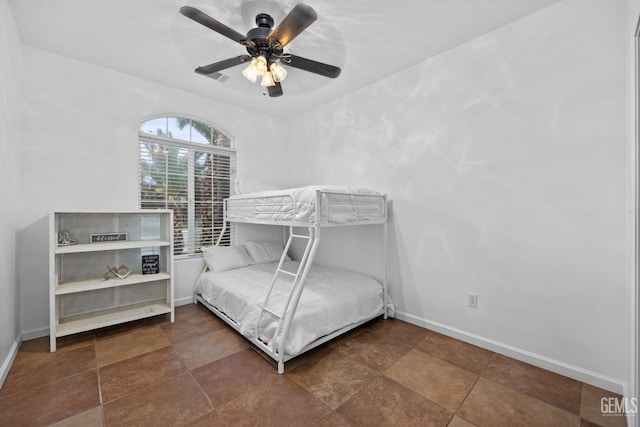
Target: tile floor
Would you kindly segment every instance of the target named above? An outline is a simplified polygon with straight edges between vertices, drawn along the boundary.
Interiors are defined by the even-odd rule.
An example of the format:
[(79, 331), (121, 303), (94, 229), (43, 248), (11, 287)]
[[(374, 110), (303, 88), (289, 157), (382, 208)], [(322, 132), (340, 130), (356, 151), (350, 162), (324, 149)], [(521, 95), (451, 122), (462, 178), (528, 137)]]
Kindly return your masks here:
[(48, 353), (48, 337), (24, 342), (0, 392), (0, 426), (280, 426), (529, 426), (626, 426), (623, 416), (602, 416), (600, 408), (601, 397), (616, 396), (606, 391), (517, 361), (398, 320), (376, 320), (288, 363), (285, 375), (278, 375), (272, 361), (200, 305), (189, 305), (176, 308), (176, 323), (160, 317), (60, 339), (57, 353)]

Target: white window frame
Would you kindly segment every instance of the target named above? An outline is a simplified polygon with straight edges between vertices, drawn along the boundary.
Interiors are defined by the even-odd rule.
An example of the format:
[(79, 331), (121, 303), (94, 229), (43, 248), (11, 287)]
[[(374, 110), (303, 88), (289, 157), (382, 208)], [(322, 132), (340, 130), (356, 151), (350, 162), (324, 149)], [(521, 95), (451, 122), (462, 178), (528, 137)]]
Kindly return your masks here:
[[(165, 145), (188, 150), (188, 170), (187, 183), (188, 201), (187, 216), (188, 242), (183, 243), (187, 253), (181, 254), (176, 254), (175, 258), (201, 257), (200, 247), (196, 247), (196, 238), (195, 173), (194, 158), (197, 151), (217, 155), (229, 156), (230, 160), (229, 181), (229, 195), (233, 194), (236, 171), (236, 160), (237, 154), (233, 138), (219, 127), (201, 119), (179, 114), (168, 114), (143, 118), (139, 123), (138, 132), (138, 205), (142, 207), (142, 172), (141, 167), (142, 163), (140, 145), (143, 139)], [(140, 127), (148, 121), (169, 118), (187, 119), (205, 124), (228, 138), (231, 146), (227, 147), (188, 141), (143, 132)], [(230, 235), (227, 244), (235, 244), (236, 233), (235, 227), (226, 227)], [(214, 234), (210, 244), (214, 244), (218, 236)], [(169, 199), (165, 199), (165, 208), (172, 209), (167, 203)], [(215, 233), (215, 220), (212, 225)]]

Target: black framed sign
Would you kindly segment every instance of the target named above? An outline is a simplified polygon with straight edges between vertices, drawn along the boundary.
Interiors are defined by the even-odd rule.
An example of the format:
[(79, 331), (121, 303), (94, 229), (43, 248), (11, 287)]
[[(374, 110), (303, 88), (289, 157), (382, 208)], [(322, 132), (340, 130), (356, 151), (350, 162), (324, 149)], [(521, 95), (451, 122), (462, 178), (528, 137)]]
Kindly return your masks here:
[(159, 255), (142, 255), (142, 274), (159, 274)]

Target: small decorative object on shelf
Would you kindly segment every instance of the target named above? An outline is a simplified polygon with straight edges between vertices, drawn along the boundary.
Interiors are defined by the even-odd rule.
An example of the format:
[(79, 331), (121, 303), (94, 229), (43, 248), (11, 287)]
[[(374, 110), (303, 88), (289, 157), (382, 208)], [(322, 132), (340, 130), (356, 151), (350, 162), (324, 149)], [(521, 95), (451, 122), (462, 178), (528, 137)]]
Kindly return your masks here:
[(99, 243), (114, 242), (127, 241), (127, 233), (102, 233), (98, 234), (91, 234), (90, 239), (91, 243)]
[(125, 265), (123, 264), (118, 267), (113, 267), (107, 266), (108, 271), (103, 276), (105, 280), (109, 280), (112, 277), (116, 277), (120, 279), (125, 279), (130, 273), (131, 275), (131, 270)]
[(58, 244), (64, 246), (69, 245), (73, 245), (78, 243), (78, 239), (72, 239), (68, 230), (64, 230), (58, 233)]
[(142, 255), (142, 275), (149, 274), (158, 274), (160, 270), (159, 267), (159, 263), (160, 255)]

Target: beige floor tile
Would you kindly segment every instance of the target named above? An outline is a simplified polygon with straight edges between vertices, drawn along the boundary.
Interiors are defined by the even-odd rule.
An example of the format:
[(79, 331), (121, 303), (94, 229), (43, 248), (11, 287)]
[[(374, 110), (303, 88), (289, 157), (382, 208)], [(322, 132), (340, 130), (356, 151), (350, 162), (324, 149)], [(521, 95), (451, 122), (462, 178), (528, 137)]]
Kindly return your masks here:
[(300, 386), (283, 375), (271, 376), (260, 385), (246, 392), (241, 396), (216, 408), (221, 415), (230, 426), (297, 427), (314, 426), (331, 412), (330, 408), (323, 404), (310, 393)]
[(460, 417), (478, 426), (507, 427), (575, 427), (578, 423), (578, 416), (534, 398), (481, 377), (457, 412)]
[(412, 347), (416, 345), (432, 334), (433, 332), (415, 325), (396, 319), (379, 319), (366, 325), (366, 329), (377, 334), (384, 334), (389, 337), (404, 344)]
[(0, 426), (17, 426), (24, 427), (49, 425), (100, 405), (99, 392), (97, 373), (93, 370), (48, 383), (44, 385), (33, 387), (26, 391), (0, 399)]
[(410, 351), (411, 347), (400, 343), (390, 337), (383, 334), (376, 334), (369, 331), (365, 331), (356, 335), (333, 346), (334, 349), (341, 354), (351, 358), (377, 371), (383, 371), (387, 369)]
[(194, 369), (237, 352), (248, 348), (248, 344), (244, 338), (231, 329), (220, 329), (196, 337), (175, 343), (174, 347), (184, 362), (188, 369)]
[(222, 417), (216, 410), (212, 410), (212, 411), (205, 415), (189, 423), (185, 424), (185, 427), (228, 427), (228, 426)]
[(103, 417), (102, 406), (98, 406), (87, 411), (79, 413), (70, 417), (55, 423), (48, 427), (103, 427)]
[(107, 427), (116, 426), (156, 427), (162, 425), (181, 425), (194, 421), (212, 411), (213, 407), (206, 396), (190, 373), (185, 373), (168, 380), (136, 391), (111, 402), (104, 404), (104, 416)]
[(135, 321), (127, 322), (99, 329), (94, 332), (96, 341), (106, 340), (129, 334), (133, 332), (139, 331), (150, 328), (155, 328), (158, 326), (157, 319), (153, 317)]
[(462, 368), (479, 374), (486, 368), (495, 353), (481, 348), (441, 334), (434, 333), (414, 347), (424, 352), (453, 364)]
[(96, 364), (95, 350), (93, 346), (84, 346), (69, 351), (50, 353), (47, 346), (47, 353), (39, 356), (17, 357), (0, 391), (0, 398), (30, 390), (31, 388), (69, 377), (78, 373), (95, 370)]
[(478, 427), (473, 424), (467, 421), (456, 415), (452, 419), (449, 423), (447, 427)]
[(254, 351), (250, 349), (244, 349), (226, 357), (217, 360), (193, 370), (192, 373), (213, 404), (217, 407), (242, 396), (246, 393), (266, 382), (271, 378), (278, 375), (276, 369)]
[(355, 426), (388, 426), (417, 427), (445, 427), (452, 417), (452, 413), (401, 385), (385, 377), (377, 377), (350, 399), (337, 409), (337, 412)]
[(563, 409), (577, 415), (579, 414), (580, 408), (581, 383), (577, 381), (534, 366), (530, 365), (502, 355), (496, 355), (484, 371), (482, 376), (492, 381), (503, 385)]
[(412, 350), (386, 371), (385, 375), (403, 385), (438, 404), (452, 412), (456, 410), (478, 379), (478, 374), (466, 370), (417, 350)]
[(22, 342), (14, 363), (20, 363), (29, 360), (41, 358), (48, 358), (55, 354), (59, 354), (89, 346), (93, 347), (94, 343), (94, 337), (93, 331), (82, 333), (57, 338), (56, 343), (56, 353), (50, 353), (50, 341), (48, 336)]
[(586, 420), (602, 427), (622, 427), (626, 426), (626, 417), (620, 412), (616, 413), (616, 408), (622, 408), (622, 396), (587, 384), (582, 384), (581, 409), (581, 417)]
[(111, 338), (96, 341), (96, 351), (99, 367), (103, 367), (115, 363), (150, 352), (158, 349), (170, 346), (170, 343), (159, 326), (155, 325), (154, 326), (137, 329), (128, 333), (118, 334)]
[(189, 304), (177, 308), (175, 313), (176, 321), (173, 323), (166, 321), (159, 322), (162, 329), (170, 342), (174, 343), (203, 335), (227, 327), (217, 317), (200, 305)]
[(102, 398), (104, 403), (114, 400), (134, 391), (171, 378), (186, 370), (185, 366), (172, 347), (166, 347), (118, 362), (99, 369)]
[(336, 408), (357, 392), (373, 378), (379, 376), (378, 372), (335, 350), (331, 350), (311, 359), (290, 371), (286, 375), (295, 381), (331, 408)]
[(341, 416), (334, 412), (332, 412), (318, 423), (315, 427), (351, 427), (351, 424), (345, 419)]

